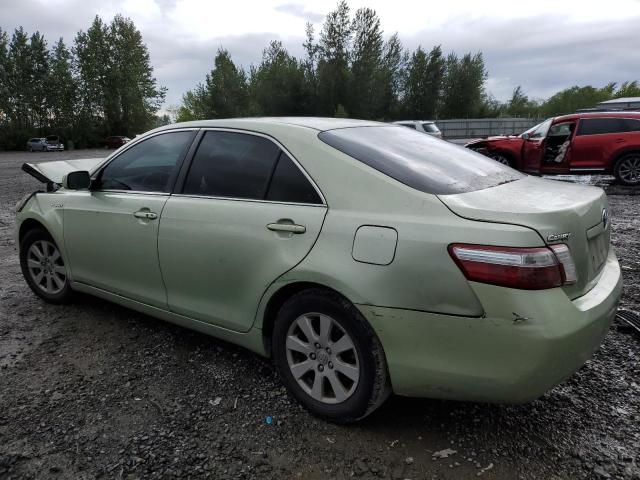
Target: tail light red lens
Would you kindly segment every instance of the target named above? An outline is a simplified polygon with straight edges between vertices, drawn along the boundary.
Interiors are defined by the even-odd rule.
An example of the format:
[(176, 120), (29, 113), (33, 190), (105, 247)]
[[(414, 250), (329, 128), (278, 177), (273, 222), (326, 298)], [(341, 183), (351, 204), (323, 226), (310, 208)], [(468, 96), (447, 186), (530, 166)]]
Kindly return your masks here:
[(576, 270), (567, 245), (556, 245), (550, 248), (544, 247), (523, 248), (464, 244), (451, 244), (448, 249), (451, 256), (465, 275), (468, 280), (519, 289), (539, 290), (557, 287), (576, 281)]

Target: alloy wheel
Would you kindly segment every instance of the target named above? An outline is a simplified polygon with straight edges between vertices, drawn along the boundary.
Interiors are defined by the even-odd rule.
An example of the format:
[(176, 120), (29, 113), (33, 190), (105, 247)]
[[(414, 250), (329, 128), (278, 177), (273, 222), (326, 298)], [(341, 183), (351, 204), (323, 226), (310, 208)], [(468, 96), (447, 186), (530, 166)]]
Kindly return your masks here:
[(27, 254), (27, 267), (30, 275), (33, 281), (43, 292), (51, 295), (55, 295), (59, 293), (64, 289), (67, 282), (67, 274), (61, 254), (55, 244), (47, 240), (37, 240), (29, 248)]
[(286, 354), (288, 366), (292, 375), (300, 387), (315, 400), (327, 404), (335, 404), (343, 402), (349, 398), (355, 391), (360, 377), (360, 365), (356, 348), (352, 339), (342, 326), (333, 318), (325, 314), (309, 313), (299, 316), (291, 325), (286, 336)]
[(633, 155), (635, 156), (629, 156), (623, 160), (618, 169), (618, 173), (620, 178), (625, 182), (629, 184), (633, 184), (640, 183), (640, 156)]

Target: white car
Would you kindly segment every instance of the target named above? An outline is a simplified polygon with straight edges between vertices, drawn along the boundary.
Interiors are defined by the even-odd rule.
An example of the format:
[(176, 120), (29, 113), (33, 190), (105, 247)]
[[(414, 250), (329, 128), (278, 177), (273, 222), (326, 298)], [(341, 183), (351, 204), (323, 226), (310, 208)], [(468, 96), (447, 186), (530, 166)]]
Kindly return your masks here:
[(442, 133), (437, 126), (435, 122), (426, 120), (405, 120), (393, 122), (394, 124), (401, 125), (438, 138), (442, 138)]
[(64, 151), (64, 144), (59, 141), (59, 136), (52, 135), (45, 138), (44, 137), (40, 138), (37, 137), (29, 139), (27, 143), (27, 150), (31, 152), (38, 151)]

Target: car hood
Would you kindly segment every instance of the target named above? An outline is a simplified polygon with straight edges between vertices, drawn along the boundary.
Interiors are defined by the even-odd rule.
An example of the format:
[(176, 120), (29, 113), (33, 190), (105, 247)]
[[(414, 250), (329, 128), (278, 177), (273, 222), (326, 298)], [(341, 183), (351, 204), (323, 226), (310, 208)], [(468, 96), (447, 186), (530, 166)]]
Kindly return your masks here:
[(22, 170), (31, 175), (38, 180), (44, 183), (54, 183), (61, 184), (64, 176), (73, 171), (88, 171), (91, 173), (98, 165), (104, 161), (104, 158), (88, 158), (84, 159), (80, 159), (56, 161), (36, 163), (23, 163)]
[(518, 136), (491, 136), (489, 137), (476, 139), (469, 142), (465, 145), (472, 145), (477, 144), (494, 141), (507, 140), (516, 140), (521, 138)]

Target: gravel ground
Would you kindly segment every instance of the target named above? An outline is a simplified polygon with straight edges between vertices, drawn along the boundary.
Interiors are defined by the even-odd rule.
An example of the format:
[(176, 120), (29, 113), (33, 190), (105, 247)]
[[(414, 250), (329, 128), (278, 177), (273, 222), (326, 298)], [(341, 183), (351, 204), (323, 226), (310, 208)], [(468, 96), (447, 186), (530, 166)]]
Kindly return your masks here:
[[(21, 277), (13, 232), (13, 205), (24, 195), (40, 185), (18, 169), (23, 162), (105, 155), (104, 150), (46, 154), (0, 153), (0, 478), (169, 478), (178, 477), (306, 479), (334, 478), (455, 479), (468, 478), (509, 479), (640, 478), (640, 339), (613, 326), (597, 356), (567, 381), (537, 401), (518, 407), (392, 397), (380, 410), (357, 426), (339, 427), (312, 418), (287, 396), (270, 363), (244, 350), (215, 339), (177, 327), (88, 296), (80, 296), (72, 306), (60, 307), (46, 304), (34, 297)], [(640, 234), (640, 198), (609, 186), (614, 241), (625, 275), (624, 307), (640, 310)], [(608, 180), (596, 177), (590, 180), (606, 186)]]

